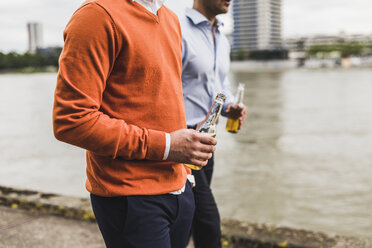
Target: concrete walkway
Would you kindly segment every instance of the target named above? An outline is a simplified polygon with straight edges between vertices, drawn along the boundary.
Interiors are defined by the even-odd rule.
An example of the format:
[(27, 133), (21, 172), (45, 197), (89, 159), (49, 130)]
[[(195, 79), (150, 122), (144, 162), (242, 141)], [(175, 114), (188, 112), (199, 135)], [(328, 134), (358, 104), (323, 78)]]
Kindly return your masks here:
[[(26, 210), (14, 209), (8, 207), (0, 206), (0, 248), (85, 248), (104, 248), (105, 246), (102, 238), (96, 223), (68, 219), (61, 217), (32, 213)], [(191, 244), (188, 248), (192, 248)]]
[[(96, 224), (92, 222), (94, 218), (88, 198), (81, 198), (51, 194), (27, 190), (21, 190), (0, 186), (0, 248), (57, 248), (61, 247), (72, 248), (105, 248), (104, 243)], [(306, 247), (341, 248), (372, 248), (372, 237), (349, 237), (308, 230), (297, 229), (286, 227), (280, 227), (259, 223), (250, 223), (236, 220), (222, 219), (222, 242), (225, 248), (255, 247), (260, 248), (275, 247), (302, 248)], [(193, 248), (192, 244), (186, 248)]]
[(0, 206), (0, 248), (47, 248), (51, 247), (58, 248), (87, 248), (104, 248), (105, 246), (98, 228), (96, 224), (94, 223), (72, 220), (59, 217), (32, 213), (24, 210), (14, 209), (8, 207)]

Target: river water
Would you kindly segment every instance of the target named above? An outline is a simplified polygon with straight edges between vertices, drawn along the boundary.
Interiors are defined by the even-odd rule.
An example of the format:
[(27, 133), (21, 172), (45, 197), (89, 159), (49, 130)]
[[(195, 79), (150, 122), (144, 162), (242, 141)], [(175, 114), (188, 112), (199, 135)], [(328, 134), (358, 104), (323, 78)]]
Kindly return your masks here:
[[(225, 119), (220, 120), (217, 136), (219, 142), (216, 153), (216, 166), (212, 186), (222, 217), (322, 231), (344, 235), (365, 236), (372, 237), (372, 71), (365, 69), (351, 69), (349, 70), (292, 70), (277, 72), (240, 72), (232, 73), (230, 78), (234, 89), (239, 81), (245, 83), (246, 90), (244, 102), (249, 108), (246, 126), (237, 134), (231, 134), (224, 131)], [(54, 140), (51, 123), (53, 95), (55, 84), (56, 74), (2, 74), (0, 80), (0, 185), (39, 190), (77, 196), (89, 196), (84, 188), (85, 174), (85, 156), (82, 150)]]

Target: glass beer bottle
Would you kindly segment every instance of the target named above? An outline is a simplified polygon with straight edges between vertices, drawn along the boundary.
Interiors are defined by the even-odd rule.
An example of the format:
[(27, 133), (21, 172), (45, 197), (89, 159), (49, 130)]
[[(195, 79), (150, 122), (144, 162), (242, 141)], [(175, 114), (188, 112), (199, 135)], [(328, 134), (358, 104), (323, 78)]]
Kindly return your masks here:
[[(211, 136), (212, 137), (216, 137), (216, 126), (219, 116), (220, 116), (223, 105), (226, 99), (226, 98), (225, 94), (219, 93), (213, 103), (207, 114), (206, 118), (201, 122), (197, 125), (196, 130), (197, 131), (201, 133), (204, 133)], [(200, 170), (202, 167), (190, 164), (184, 164), (191, 169), (196, 170)]]
[[(239, 125), (240, 123), (239, 119), (232, 115), (233, 116), (229, 116), (229, 117), (226, 124), (226, 131), (233, 133), (237, 133), (239, 129)], [(235, 103), (239, 105), (241, 107), (243, 107), (244, 89), (244, 84), (240, 83), (239, 84), (236, 95), (236, 101)]]

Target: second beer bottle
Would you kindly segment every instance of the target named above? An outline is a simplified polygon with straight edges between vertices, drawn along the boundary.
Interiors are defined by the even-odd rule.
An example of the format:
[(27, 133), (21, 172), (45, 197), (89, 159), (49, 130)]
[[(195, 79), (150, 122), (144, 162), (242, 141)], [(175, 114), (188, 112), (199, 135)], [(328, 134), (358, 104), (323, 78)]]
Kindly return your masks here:
[[(240, 123), (239, 118), (236, 114), (238, 113), (230, 113), (227, 122), (226, 127), (226, 131), (233, 133), (237, 133), (239, 129), (239, 125)], [(239, 105), (239, 107), (243, 108), (244, 89), (244, 84), (240, 83), (239, 84), (235, 98), (236, 102), (235, 103)]]

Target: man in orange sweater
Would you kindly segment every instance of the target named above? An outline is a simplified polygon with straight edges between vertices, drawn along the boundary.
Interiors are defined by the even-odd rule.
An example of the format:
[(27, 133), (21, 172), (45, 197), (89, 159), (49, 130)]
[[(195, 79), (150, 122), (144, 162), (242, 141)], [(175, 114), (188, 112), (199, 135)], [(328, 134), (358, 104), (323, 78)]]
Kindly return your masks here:
[(216, 140), (186, 128), (181, 79), (182, 65), (182, 41), (179, 23), (174, 13), (162, 5), (162, 0), (88, 0), (76, 11), (67, 25), (64, 34), (65, 45), (60, 58), (60, 68), (57, 81), (53, 114), (54, 133), (57, 139), (87, 150), (87, 175), (86, 188), (91, 194), (92, 207), (107, 247), (180, 248), (186, 246), (194, 210), (194, 199), (186, 176), (191, 173), (182, 163), (190, 163), (204, 167), (215, 149)]

